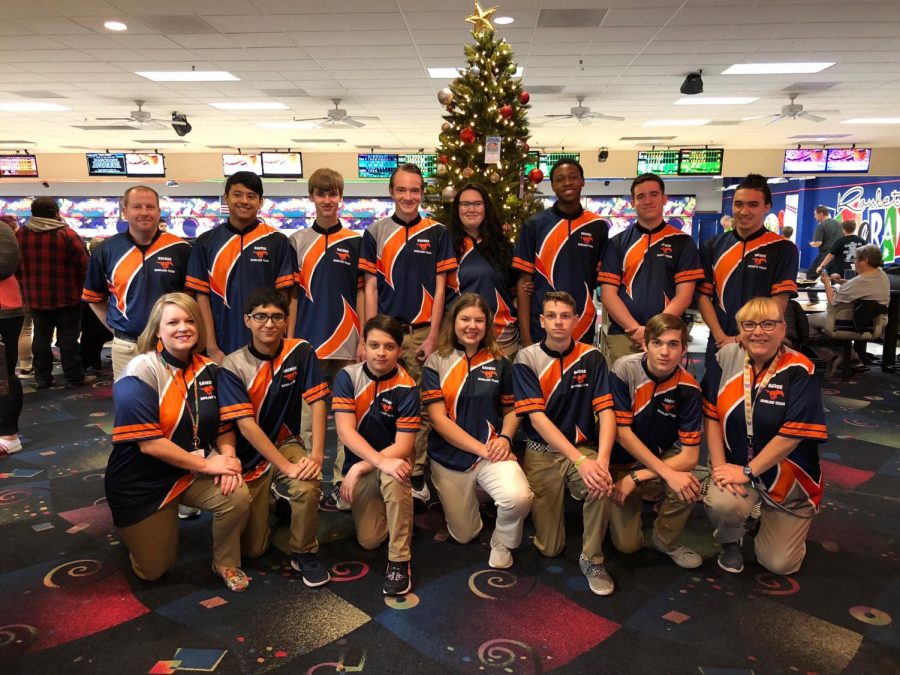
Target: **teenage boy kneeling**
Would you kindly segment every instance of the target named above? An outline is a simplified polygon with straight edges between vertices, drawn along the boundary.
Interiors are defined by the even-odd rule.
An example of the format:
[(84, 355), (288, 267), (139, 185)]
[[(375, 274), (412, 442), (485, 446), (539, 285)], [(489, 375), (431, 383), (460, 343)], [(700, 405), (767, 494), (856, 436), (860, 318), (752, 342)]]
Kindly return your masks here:
[(564, 514), (564, 493), (567, 486), (572, 494), (583, 499), (584, 538), (579, 563), (582, 573), (587, 577), (591, 591), (599, 595), (609, 595), (614, 589), (613, 582), (603, 563), (600, 532), (601, 518), (601, 498), (610, 493), (612, 482), (606, 466), (597, 462), (598, 453), (608, 457), (615, 438), (615, 419), (605, 360), (597, 348), (573, 340), (572, 335), (579, 319), (574, 298), (568, 292), (550, 291), (543, 296), (540, 322), (546, 339), (519, 351), (513, 368), (513, 379), (516, 413), (522, 417), (526, 441), (524, 470), (534, 493), (532, 516), (536, 531), (534, 542), (539, 552), (550, 557), (560, 555), (565, 543)]
[(388, 538), (388, 562), (383, 588), (384, 595), (405, 595), (411, 588), (411, 544), (413, 513), (412, 489), (410, 482), (415, 437), (420, 425), (419, 391), (410, 375), (399, 364), (404, 327), (396, 320), (382, 314), (368, 320), (363, 331), (365, 361), (345, 368), (335, 377), (332, 407), (338, 435), (346, 450), (340, 497), (350, 504), (360, 546), (372, 551)]

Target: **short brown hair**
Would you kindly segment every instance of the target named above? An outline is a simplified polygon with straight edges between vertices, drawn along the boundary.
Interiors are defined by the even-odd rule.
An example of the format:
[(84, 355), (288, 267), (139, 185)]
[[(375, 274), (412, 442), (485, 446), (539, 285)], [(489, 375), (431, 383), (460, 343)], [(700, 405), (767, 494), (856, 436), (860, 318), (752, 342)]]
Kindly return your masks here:
[(680, 317), (664, 313), (660, 313), (650, 318), (646, 323), (644, 337), (646, 343), (658, 338), (667, 331), (674, 330), (679, 331), (681, 336), (681, 342), (684, 347), (688, 344), (688, 329), (686, 324)]
[(843, 231), (847, 234), (852, 234), (855, 232), (857, 224), (854, 219), (849, 219), (842, 221), (841, 226)]
[(308, 189), (309, 195), (313, 194), (316, 189), (323, 192), (336, 191), (342, 196), (344, 191), (344, 180), (340, 173), (328, 168), (322, 168), (315, 171), (308, 180)]
[(855, 259), (860, 260), (864, 260), (870, 266), (874, 268), (878, 268), (883, 266), (883, 255), (880, 247), (872, 244), (858, 247), (855, 252)]
[(365, 341), (370, 331), (374, 330), (378, 330), (388, 334), (397, 343), (398, 347), (402, 346), (404, 334), (402, 324), (394, 318), (386, 315), (376, 315), (368, 320), (365, 325), (363, 331), (363, 340)]
[(191, 350), (192, 354), (199, 353), (205, 351), (207, 343), (207, 330), (196, 301), (186, 293), (167, 293), (159, 298), (151, 309), (146, 327), (139, 337), (137, 343), (137, 349), (139, 353), (155, 351), (158, 340), (157, 336), (161, 323), (162, 313), (166, 305), (176, 305), (188, 314), (194, 321), (197, 328), (198, 337), (197, 342)]
[(156, 199), (157, 206), (160, 207), (160, 198), (158, 192), (154, 189), (148, 186), (142, 185), (136, 185), (128, 188), (123, 194), (122, 203), (123, 207), (127, 207), (130, 194), (135, 191), (140, 190), (147, 191), (153, 193)]
[(406, 163), (398, 166), (391, 174), (389, 181), (389, 189), (393, 191), (395, 177), (398, 172), (404, 172), (418, 175), (421, 181), (421, 184), (423, 191), (425, 186), (425, 180), (420, 168), (418, 165), (411, 163)]
[(823, 205), (818, 205), (820, 206), (815, 207), (814, 212), (820, 214), (828, 216), (830, 215), (830, 211), (828, 207)]
[(541, 305), (542, 311), (548, 302), (558, 302), (570, 306), (576, 314), (578, 311), (576, 302), (573, 296), (569, 293), (565, 291), (550, 291), (544, 294)]
[(55, 219), (59, 219), (60, 211), (58, 203), (54, 198), (47, 196), (42, 196), (33, 200), (31, 204), (31, 213), (33, 217), (41, 217)]
[(479, 349), (488, 349), (497, 359), (504, 355), (497, 343), (493, 326), (493, 315), (484, 299), (478, 294), (469, 292), (461, 294), (452, 304), (443, 321), (436, 349), (441, 356), (449, 356), (454, 350), (459, 348), (455, 333), (455, 321), (459, 314), (465, 309), (472, 307), (478, 308), (486, 315), (486, 327), (485, 334), (479, 345)]

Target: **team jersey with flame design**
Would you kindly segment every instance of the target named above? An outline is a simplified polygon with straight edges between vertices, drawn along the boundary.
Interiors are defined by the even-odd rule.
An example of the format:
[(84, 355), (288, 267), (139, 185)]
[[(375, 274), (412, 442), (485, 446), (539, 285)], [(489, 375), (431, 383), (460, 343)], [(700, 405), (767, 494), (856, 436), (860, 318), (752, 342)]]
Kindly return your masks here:
[(115, 411), (112, 448), (105, 474), (105, 491), (115, 526), (126, 527), (138, 523), (174, 500), (192, 484), (196, 475), (140, 451), (139, 442), (164, 438), (190, 453), (193, 449), (193, 419), (198, 419), (199, 447), (207, 457), (216, 444), (217, 435), (230, 429), (230, 424), (220, 420), (217, 392), (218, 367), (210, 360), (195, 354), (187, 365), (164, 350), (142, 354), (129, 362), (122, 376), (112, 385)]
[(100, 303), (108, 300), (107, 324), (113, 329), (135, 336), (139, 335), (146, 326), (151, 308), (157, 299), (165, 293), (184, 291), (191, 246), (182, 239), (170, 233), (158, 230), (148, 246), (138, 246), (128, 232), (117, 234), (104, 241), (91, 256), (81, 300), (92, 303)]
[(378, 312), (395, 318), (403, 323), (414, 325), (430, 323), (437, 275), (454, 271), (458, 267), (450, 238), (444, 226), (430, 219), (418, 217), (409, 223), (405, 223), (394, 214), (371, 225), (363, 235), (359, 264), (361, 271), (377, 276)]
[[(616, 287), (620, 298), (632, 316), (641, 326), (652, 317), (662, 312), (666, 306), (674, 297), (677, 284), (702, 281), (704, 274), (697, 249), (691, 237), (679, 229), (663, 222), (651, 230), (647, 230), (637, 223), (611, 238), (606, 247), (598, 279), (600, 283)], [(624, 334), (624, 328), (611, 319), (608, 334)]]
[(295, 232), (289, 240), (295, 252), (298, 269), (295, 279), (298, 287), (297, 319), (294, 335), (311, 342), (319, 359), (336, 359), (355, 360), (360, 328), (356, 307), (358, 291), (362, 286), (362, 277), (359, 268), (359, 257), (362, 233), (344, 228), (339, 222), (328, 230), (315, 223), (312, 227)]
[[(219, 371), (219, 396), (222, 419), (230, 422), (251, 416), (273, 444), (277, 446), (283, 441), (300, 435), (301, 423), (301, 396), (309, 405), (324, 398), (330, 393), (312, 346), (304, 340), (286, 338), (275, 357), (259, 352), (250, 344), (226, 356)], [(264, 474), (270, 464), (238, 431), (237, 440), (237, 456), (241, 460), (245, 480), (252, 480)]]
[(726, 231), (705, 242), (701, 249), (701, 260), (706, 278), (698, 286), (698, 292), (712, 299), (720, 325), (727, 335), (737, 335), (738, 331), (734, 315), (752, 297), (771, 297), (780, 293), (785, 293), (794, 298), (797, 294), (796, 280), (799, 261), (798, 249), (793, 242), (764, 228), (760, 229), (745, 239), (740, 238), (735, 230)]
[[(463, 350), (455, 350), (446, 357), (433, 352), (423, 367), (422, 406), (442, 402), (449, 418), (471, 436), (485, 444), (502, 432), (503, 408), (514, 406), (512, 378), (512, 364), (504, 357), (497, 357), (484, 348), (469, 359)], [(428, 456), (446, 468), (458, 471), (466, 471), (479, 459), (476, 455), (453, 446), (432, 428), (428, 440)]]
[(527, 439), (539, 443), (546, 443), (532, 425), (528, 414), (542, 411), (573, 445), (588, 444), (596, 447), (600, 436), (595, 414), (614, 407), (605, 359), (596, 348), (574, 341), (564, 353), (550, 350), (543, 341), (518, 351), (513, 368), (513, 383), (516, 414), (523, 418), (523, 428)]
[(515, 282), (510, 277), (511, 270), (500, 271), (495, 269), (481, 253), (476, 242), (472, 237), (466, 236), (464, 240), (464, 250), (459, 260), (459, 269), (448, 275), (448, 283), (447, 306), (459, 294), (470, 292), (478, 294), (484, 299), (494, 316), (494, 329), (496, 338), (504, 343), (516, 339), (518, 332), (516, 312), (510, 291)]
[(209, 297), (215, 328), (215, 337), (220, 349), (227, 354), (248, 343), (251, 336), (243, 321), (244, 306), (251, 292), (260, 287), (290, 289), (295, 283), (295, 256), (286, 236), (271, 226), (258, 221), (241, 232), (229, 222), (225, 222), (202, 234), (195, 243), (189, 262), (186, 288)]
[[(613, 397), (617, 425), (631, 428), (639, 440), (658, 457), (671, 448), (677, 440), (684, 446), (699, 446), (701, 438), (701, 389), (696, 380), (680, 365), (667, 377), (658, 379), (648, 370), (646, 354), (630, 354), (617, 360), (613, 366), (610, 381)], [(610, 465), (624, 465), (633, 464), (635, 460), (618, 442), (614, 444), (610, 461)]]
[[(394, 443), (398, 432), (417, 433), (420, 425), (420, 411), (419, 390), (411, 376), (400, 366), (381, 376), (373, 375), (364, 361), (342, 369), (335, 378), (331, 410), (335, 413), (351, 413), (355, 415), (357, 431), (377, 452)], [(352, 466), (361, 460), (346, 443), (343, 471), (345, 476)]]
[(596, 313), (592, 297), (601, 260), (608, 237), (608, 224), (596, 214), (583, 210), (573, 216), (565, 215), (555, 203), (552, 207), (527, 219), (521, 229), (515, 246), (512, 267), (533, 276), (534, 288), (531, 300), (530, 330), (532, 340), (536, 343), (546, 335), (540, 325), (543, 296), (549, 291), (566, 291), (575, 298), (579, 319), (572, 337), (576, 340), (590, 345), (594, 340)]
[[(790, 509), (818, 507), (821, 501), (824, 484), (819, 462), (818, 445), (827, 441), (827, 432), (819, 383), (814, 374), (814, 366), (805, 356), (789, 348), (783, 348), (777, 355), (776, 373), (769, 381), (764, 391), (760, 392), (758, 385), (768, 368), (762, 370), (753, 387), (752, 395), (757, 402), (753, 408), (753, 446), (757, 455), (777, 435), (800, 441), (799, 445), (784, 459), (760, 475), (757, 485), (766, 491), (768, 498)], [(746, 352), (738, 344), (729, 344), (722, 348), (711, 363), (703, 382), (703, 412), (706, 417), (719, 422), (723, 429), (727, 462), (743, 466), (749, 461), (743, 378)]]

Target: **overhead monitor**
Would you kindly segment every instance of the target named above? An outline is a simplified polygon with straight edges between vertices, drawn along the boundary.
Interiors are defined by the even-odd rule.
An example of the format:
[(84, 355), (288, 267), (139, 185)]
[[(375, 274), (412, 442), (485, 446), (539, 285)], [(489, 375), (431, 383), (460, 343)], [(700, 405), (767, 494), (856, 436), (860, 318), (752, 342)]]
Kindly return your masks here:
[(825, 172), (855, 173), (865, 173), (869, 171), (871, 156), (871, 148), (828, 148)]
[(574, 159), (575, 161), (580, 162), (580, 153), (574, 152), (561, 152), (559, 153), (541, 153), (539, 167), (546, 178), (550, 178), (550, 171), (556, 162), (564, 158)]
[(409, 154), (402, 154), (398, 155), (398, 165), (409, 163), (418, 166), (426, 179), (436, 175), (437, 155), (433, 153), (411, 153)]
[(12, 155), (0, 155), (0, 178), (5, 177), (39, 177), (36, 158), (35, 155), (27, 154), (16, 154)]
[(165, 168), (165, 157), (160, 153), (126, 153), (125, 157), (126, 163), (126, 172), (129, 177), (165, 177), (166, 173)]
[(722, 170), (724, 150), (719, 148), (680, 148), (678, 174), (684, 176), (698, 176), (721, 175)]
[(537, 151), (529, 151), (526, 158), (524, 167), (523, 171), (526, 176), (532, 169), (540, 167), (541, 153)]
[(127, 176), (126, 160), (124, 151), (116, 153), (86, 153), (89, 176)]
[(639, 151), (637, 163), (637, 174), (652, 173), (659, 175), (677, 175), (678, 169), (679, 151), (672, 149), (661, 150)]
[(223, 173), (225, 177), (229, 177), (239, 171), (250, 171), (260, 176), (263, 175), (262, 161), (261, 154), (223, 154)]
[(358, 154), (358, 174), (359, 178), (389, 178), (398, 165), (399, 156), (396, 154)]
[(826, 169), (826, 150), (823, 148), (797, 148), (785, 150), (784, 156), (783, 173), (809, 173), (824, 172)]
[(262, 175), (269, 178), (301, 178), (303, 175), (302, 154), (298, 152), (263, 152), (261, 155), (262, 169)]

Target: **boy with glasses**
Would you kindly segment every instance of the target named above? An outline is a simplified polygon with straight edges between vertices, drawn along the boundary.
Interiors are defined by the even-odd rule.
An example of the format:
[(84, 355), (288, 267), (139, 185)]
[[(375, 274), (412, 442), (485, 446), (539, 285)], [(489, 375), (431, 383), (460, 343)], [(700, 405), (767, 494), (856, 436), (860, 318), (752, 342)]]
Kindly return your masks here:
[[(329, 582), (330, 574), (317, 558), (318, 542), (316, 537), (326, 422), (325, 397), (330, 393), (312, 346), (307, 341), (284, 338), (289, 304), (281, 293), (271, 288), (259, 288), (250, 293), (243, 322), (253, 337), (249, 344), (228, 355), (223, 362), (218, 384), (222, 421), (233, 420), (238, 428), (237, 456), (242, 462), (243, 476), (251, 495), (250, 516), (241, 538), (242, 555), (251, 558), (259, 557), (267, 550), (271, 533), (269, 521), (269, 496), (273, 477), (286, 485), (291, 507), (290, 565), (301, 573), (305, 584), (313, 588)], [(311, 447), (306, 447), (300, 438), (301, 418), (301, 399), (309, 405), (312, 419)]]

